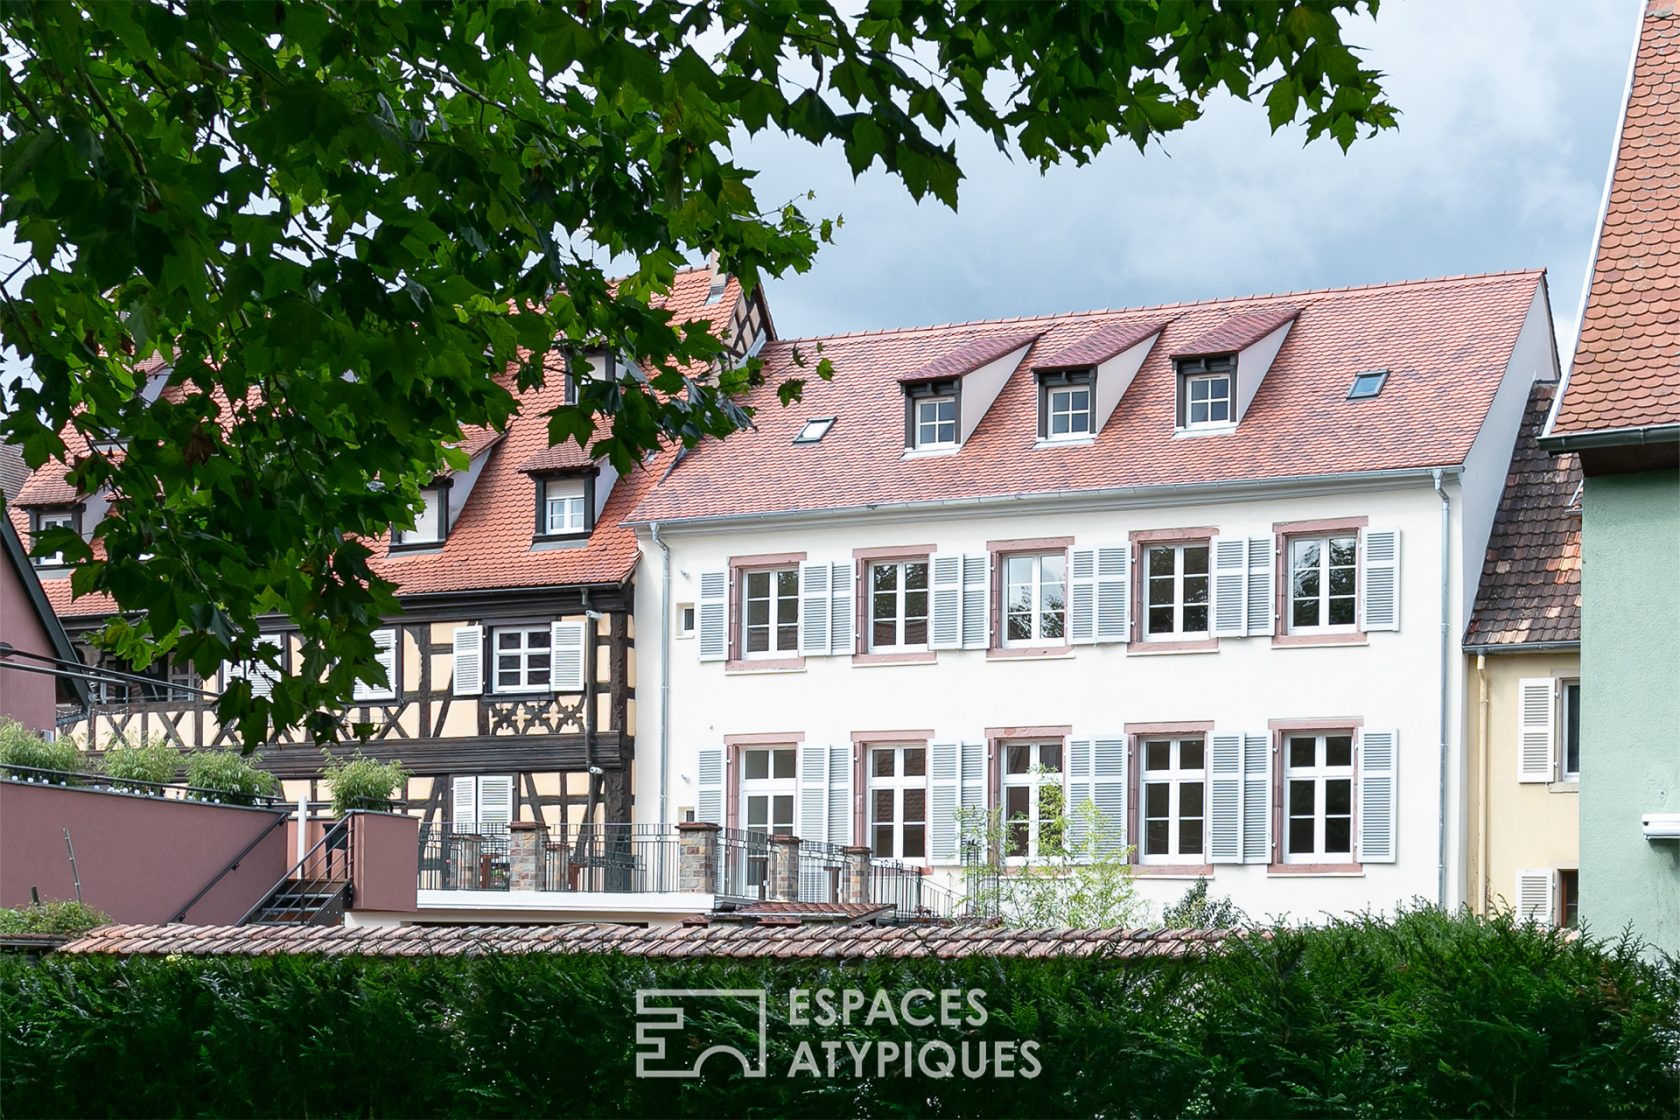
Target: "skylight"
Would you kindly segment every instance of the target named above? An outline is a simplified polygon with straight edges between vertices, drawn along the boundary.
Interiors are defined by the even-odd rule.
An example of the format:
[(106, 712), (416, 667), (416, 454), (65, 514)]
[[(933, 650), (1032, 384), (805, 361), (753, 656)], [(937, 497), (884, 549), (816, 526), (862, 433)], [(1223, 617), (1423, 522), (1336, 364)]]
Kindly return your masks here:
[(1389, 374), (1387, 368), (1360, 372), (1355, 377), (1346, 399), (1353, 400), (1376, 397), (1381, 391)]
[(836, 417), (816, 418), (808, 420), (792, 442), (796, 444), (813, 444), (821, 441), (836, 422)]

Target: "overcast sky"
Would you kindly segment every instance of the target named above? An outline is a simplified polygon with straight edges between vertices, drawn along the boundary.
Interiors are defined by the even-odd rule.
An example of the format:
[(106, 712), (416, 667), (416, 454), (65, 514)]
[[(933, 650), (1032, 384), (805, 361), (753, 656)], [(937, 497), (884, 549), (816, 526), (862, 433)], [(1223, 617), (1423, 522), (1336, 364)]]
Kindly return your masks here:
[(1157, 149), (1115, 148), (1086, 168), (1061, 167), (1044, 176), (1002, 157), (987, 141), (958, 136), (966, 176), (957, 214), (931, 201), (916, 205), (898, 183), (877, 170), (854, 182), (840, 154), (782, 140), (755, 142), (747, 163), (763, 169), (756, 189), (766, 205), (813, 188), (809, 214), (843, 215), (846, 223), (810, 273), (768, 285), (772, 313), (782, 337), (992, 317), (1111, 307), (1544, 266), (1565, 359), (1572, 342), (1638, 16), (1639, 0), (1386, 0), (1377, 19), (1352, 25), (1345, 37), (1364, 48), (1402, 114), (1398, 129), (1343, 153), (1327, 138), (1303, 147), (1304, 130), (1269, 133), (1263, 108), (1226, 100)]

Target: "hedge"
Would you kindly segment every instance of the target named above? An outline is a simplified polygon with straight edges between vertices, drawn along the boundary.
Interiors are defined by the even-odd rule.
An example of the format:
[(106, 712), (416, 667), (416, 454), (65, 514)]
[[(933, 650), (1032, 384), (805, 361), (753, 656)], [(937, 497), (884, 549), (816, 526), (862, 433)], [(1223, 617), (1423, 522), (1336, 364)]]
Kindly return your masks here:
[[(37, 965), (0, 961), (0, 1109), (5, 1115), (276, 1116), (1178, 1116), (1674, 1116), (1679, 1105), (1680, 977), (1674, 959), (1643, 960), (1635, 947), (1419, 909), (1388, 923), (1367, 919), (1243, 939), (1205, 959), (1011, 958), (829, 962), (655, 960), (620, 956), (516, 955), (406, 959), (49, 957)], [(635, 1077), (636, 988), (768, 988), (770, 1077), (749, 1080), (715, 1059), (695, 1081)], [(1037, 1041), (1036, 1078), (787, 1076), (799, 1041), (924, 1042)], [(898, 1001), (911, 989), (984, 989), (984, 1026), (790, 1026), (788, 992), (792, 989), (888, 989)], [(755, 1018), (723, 1003), (690, 1037), (712, 1041), (754, 1037)]]

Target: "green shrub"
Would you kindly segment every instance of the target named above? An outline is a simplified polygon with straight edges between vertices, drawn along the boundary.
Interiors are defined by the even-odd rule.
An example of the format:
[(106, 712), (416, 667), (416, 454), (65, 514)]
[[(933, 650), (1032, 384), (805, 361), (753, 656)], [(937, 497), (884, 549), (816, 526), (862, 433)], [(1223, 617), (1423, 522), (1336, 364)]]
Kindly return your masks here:
[[(74, 740), (62, 737), (49, 741), (29, 730), (15, 720), (0, 716), (0, 765), (6, 777), (26, 777), (11, 771), (11, 766), (74, 773), (80, 772), (83, 761), (82, 753)], [(47, 781), (62, 784), (68, 780), (60, 777), (46, 777)]]
[(323, 769), (323, 776), (332, 788), (332, 812), (341, 817), (352, 810), (387, 810), (396, 791), (405, 788), (410, 772), (398, 761), (381, 762), (363, 757), (358, 750), (350, 759), (337, 759), (328, 757)]
[(258, 757), (254, 754), (248, 759), (234, 750), (203, 750), (190, 753), (187, 757), (187, 784), (195, 790), (194, 796), (200, 799), (232, 804), (253, 805), (258, 796), (272, 795), (278, 792), (279, 784), (273, 776), (254, 765)]
[[(0, 1039), (7, 1115), (678, 1116), (1661, 1116), (1675, 1115), (1680, 989), (1675, 960), (1645, 961), (1632, 943), (1576, 939), (1510, 922), (1414, 910), (1391, 922), (1362, 919), (1238, 939), (1208, 957), (808, 959), (656, 959), (621, 955), (520, 953), (428, 958), (118, 958), (50, 956), (33, 967), (0, 958)], [(650, 988), (766, 989), (769, 1077), (746, 1079), (713, 1058), (696, 1081), (636, 1077), (636, 990)], [(798, 1042), (872, 1043), (933, 1041), (1036, 1040), (1043, 1071), (1037, 1078), (854, 1077), (843, 1045), (839, 1077), (787, 1076)], [(914, 988), (983, 990), (987, 1022), (954, 1030), (854, 1019), (844, 1028), (789, 1023), (789, 989), (888, 989), (896, 1000)], [(757, 1008), (725, 1003), (701, 1011), (673, 1042), (680, 1057), (714, 1040), (756, 1042)]]
[(1228, 898), (1209, 899), (1209, 884), (1207, 878), (1199, 878), (1196, 882), (1177, 903), (1164, 908), (1162, 922), (1165, 927), (1175, 929), (1230, 929), (1248, 925), (1247, 915)]
[(139, 793), (153, 793), (157, 791), (145, 785), (125, 786), (124, 781), (160, 784), (174, 781), (182, 764), (182, 752), (165, 740), (144, 738), (138, 745), (130, 746), (125, 743), (108, 749), (100, 760), (100, 770), (112, 780), (113, 787)]
[(39, 933), (78, 936), (94, 928), (111, 923), (111, 918), (104, 913), (75, 900), (58, 900), (44, 902), (16, 909), (0, 909), (0, 934)]

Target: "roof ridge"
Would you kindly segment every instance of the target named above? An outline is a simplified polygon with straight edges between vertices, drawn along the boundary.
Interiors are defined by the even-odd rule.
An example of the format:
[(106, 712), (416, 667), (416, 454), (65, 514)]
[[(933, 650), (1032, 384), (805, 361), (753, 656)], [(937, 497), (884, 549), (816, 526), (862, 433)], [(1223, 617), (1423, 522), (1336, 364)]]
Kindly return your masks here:
[(1478, 273), (1469, 273), (1391, 281), (1180, 301), (1168, 303), (1092, 309), (1035, 315), (1009, 316), (909, 326), (877, 328), (830, 334), (776, 339), (766, 345), (826, 342), (861, 338), (943, 331), (966, 327), (998, 326), (1019, 323), (1049, 323), (1101, 316), (1158, 313), (1227, 304), (1282, 300), (1308, 296), (1341, 296), (1373, 291), (1433, 285), (1444, 285), (1522, 276), (1542, 276), (1547, 271), (1543, 266)]

